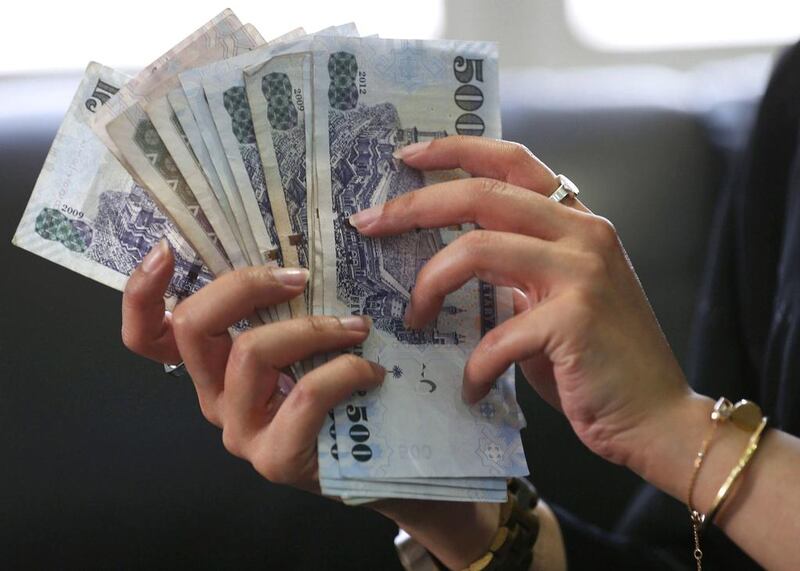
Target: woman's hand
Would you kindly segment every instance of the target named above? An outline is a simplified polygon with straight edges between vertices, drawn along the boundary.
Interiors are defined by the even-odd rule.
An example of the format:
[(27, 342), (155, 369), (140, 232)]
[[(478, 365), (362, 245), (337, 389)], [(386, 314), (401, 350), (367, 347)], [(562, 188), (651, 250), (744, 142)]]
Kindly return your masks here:
[(409, 166), (423, 170), (461, 168), (476, 177), (433, 185), (404, 195), (382, 205), (355, 214), (350, 221), (363, 234), (376, 237), (398, 234), (418, 228), (431, 228), (473, 222), (482, 227), (459, 238), (435, 255), (418, 274), (406, 319), (408, 326), (421, 328), (438, 314), (445, 296), (475, 277), (493, 284), (514, 287), (516, 316), (487, 333), (471, 356), (464, 370), (464, 398), (472, 403), (483, 397), (499, 374), (516, 361), (539, 394), (566, 415), (577, 435), (590, 449), (609, 460), (631, 466), (641, 460), (638, 454), (660, 426), (655, 420), (690, 394), (682, 372), (662, 333), (611, 223), (593, 214), (574, 198), (560, 204), (546, 198), (558, 185), (556, 176), (524, 147), (511, 143), (471, 137), (451, 137), (404, 148), (398, 155)]
[(302, 377), (291, 391), (280, 390), (293, 382), (281, 370), (314, 354), (344, 349), (365, 341), (371, 326), (368, 318), (353, 316), (339, 319), (332, 317), (311, 317), (280, 322), (253, 328), (231, 339), (228, 328), (255, 313), (256, 309), (283, 303), (303, 293), (308, 277), (307, 270), (252, 267), (223, 275), (178, 305), (173, 314), (165, 311), (163, 296), (173, 272), (173, 258), (165, 241), (156, 246), (130, 278), (123, 297), (123, 342), (134, 352), (162, 363), (184, 362), (195, 386), (203, 415), (222, 430), (222, 442), (231, 453), (249, 461), (260, 474), (272, 482), (292, 485), (310, 491), (319, 491), (316, 444), (318, 434), (330, 409), (354, 391), (372, 388), (382, 383), (385, 372), (380, 366), (352, 355), (342, 355)]
[[(228, 273), (179, 304), (173, 314), (166, 311), (163, 297), (173, 272), (173, 258), (165, 241), (150, 252), (128, 281), (123, 298), (123, 341), (130, 350), (160, 363), (184, 362), (194, 382), (203, 416), (222, 429), (223, 444), (233, 454), (249, 461), (265, 479), (319, 493), (316, 439), (329, 410), (356, 390), (370, 389), (381, 383), (386, 372), (379, 366), (352, 355), (342, 355), (302, 377), (287, 396), (278, 386), (292, 381), (280, 370), (317, 353), (339, 350), (365, 341), (371, 325), (367, 317), (310, 317), (254, 327), (232, 340), (227, 328), (259, 309), (285, 302), (302, 293), (309, 274), (304, 270), (250, 268)], [(484, 553), (497, 529), (498, 509), (496, 504), (384, 500), (371, 506), (400, 525), (431, 549), (440, 559), (455, 568), (462, 568)]]

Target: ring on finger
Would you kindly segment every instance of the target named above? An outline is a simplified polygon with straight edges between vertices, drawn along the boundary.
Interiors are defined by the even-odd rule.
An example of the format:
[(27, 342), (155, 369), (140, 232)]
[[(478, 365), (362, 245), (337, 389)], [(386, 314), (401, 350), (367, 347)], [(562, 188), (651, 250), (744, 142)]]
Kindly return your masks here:
[(163, 365), (165, 373), (171, 376), (180, 377), (187, 376), (188, 372), (185, 365), (183, 361), (174, 365), (172, 364), (164, 363)]
[(558, 174), (556, 177), (560, 183), (557, 189), (549, 195), (549, 198), (557, 202), (561, 202), (568, 197), (575, 198), (580, 192), (577, 186), (568, 178), (562, 174)]

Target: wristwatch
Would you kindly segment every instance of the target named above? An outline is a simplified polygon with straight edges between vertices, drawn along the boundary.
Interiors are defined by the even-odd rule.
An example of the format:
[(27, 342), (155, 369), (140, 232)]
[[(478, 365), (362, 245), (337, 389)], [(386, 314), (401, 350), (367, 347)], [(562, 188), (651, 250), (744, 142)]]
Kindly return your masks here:
[[(528, 571), (533, 560), (533, 548), (539, 533), (539, 520), (534, 510), (538, 503), (538, 495), (535, 488), (526, 478), (512, 478), (508, 484), (508, 499), (501, 507), (498, 529), (486, 553), (462, 571)], [(400, 561), (406, 571), (444, 571), (448, 569), (401, 528), (394, 540)]]

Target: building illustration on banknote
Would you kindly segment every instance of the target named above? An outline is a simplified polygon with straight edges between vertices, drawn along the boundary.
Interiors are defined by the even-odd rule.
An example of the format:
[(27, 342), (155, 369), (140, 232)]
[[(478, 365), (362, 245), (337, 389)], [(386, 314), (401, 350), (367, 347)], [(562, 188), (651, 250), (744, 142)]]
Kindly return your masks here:
[[(389, 200), (425, 185), (422, 173), (405, 166), (392, 155), (396, 148), (419, 141), (447, 136), (446, 131), (426, 131), (415, 127), (405, 128), (400, 125), (397, 111), (393, 105), (385, 103), (372, 106), (363, 105), (347, 112), (331, 109), (330, 136), (334, 221), (337, 267), (337, 295), (355, 313), (370, 315), (376, 328), (392, 333), (399, 341), (414, 345), (460, 344), (465, 338), (456, 331), (440, 331), (436, 322), (421, 330), (407, 330), (403, 324), (403, 318), (418, 271), (437, 252), (445, 246), (440, 229), (426, 229), (394, 237), (376, 240), (363, 237), (345, 221), (354, 212)], [(441, 311), (452, 314), (463, 312), (463, 308), (447, 304)]]
[(137, 266), (154, 245), (163, 237), (167, 237), (173, 247), (176, 270), (167, 292), (168, 297), (183, 299), (211, 281), (213, 277), (193, 251), (187, 247), (183, 252), (177, 245), (185, 243), (175, 227), (158, 209), (155, 203), (140, 186), (131, 182), (131, 192), (106, 191), (99, 193), (97, 210), (94, 220), (74, 219), (62, 212), (51, 208), (43, 208), (36, 217), (35, 232), (44, 239), (61, 243), (64, 247), (119, 273), (129, 275)]

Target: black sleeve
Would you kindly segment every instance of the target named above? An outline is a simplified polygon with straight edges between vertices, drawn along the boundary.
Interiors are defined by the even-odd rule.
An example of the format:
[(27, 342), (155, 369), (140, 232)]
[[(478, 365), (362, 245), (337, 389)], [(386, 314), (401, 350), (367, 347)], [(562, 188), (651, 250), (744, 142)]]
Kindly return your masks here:
[(567, 557), (567, 571), (609, 570), (620, 571), (634, 570), (639, 571), (645, 569), (655, 571), (686, 571), (691, 569), (691, 553), (687, 551), (685, 559), (680, 563), (671, 554), (653, 546), (637, 542), (629, 536), (607, 532), (583, 521), (558, 506), (551, 506), (559, 522), (564, 540)]

